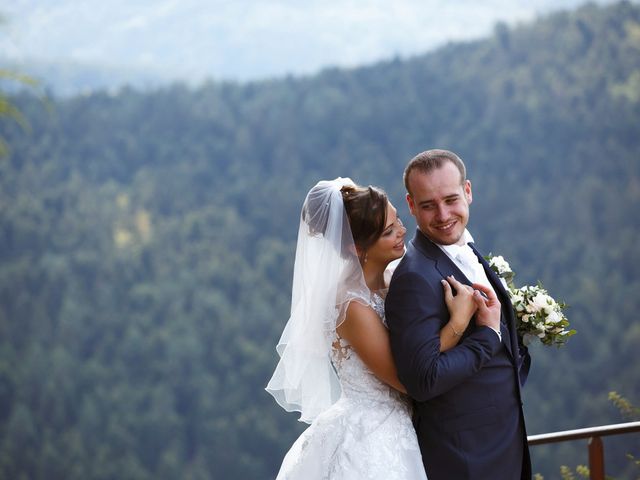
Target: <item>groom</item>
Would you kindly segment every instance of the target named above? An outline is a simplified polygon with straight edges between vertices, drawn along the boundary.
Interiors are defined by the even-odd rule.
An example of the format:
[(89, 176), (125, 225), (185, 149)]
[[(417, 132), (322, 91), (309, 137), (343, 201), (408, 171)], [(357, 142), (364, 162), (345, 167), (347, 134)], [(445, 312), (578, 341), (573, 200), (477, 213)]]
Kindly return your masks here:
[[(386, 300), (386, 317), (390, 332), (391, 346), (400, 379), (414, 400), (414, 420), (428, 480), (514, 480), (532, 478), (520, 390), (529, 370), (530, 357), (516, 335), (513, 309), (503, 285), (476, 249), (467, 228), (472, 192), (463, 162), (455, 153), (444, 150), (429, 150), (419, 154), (410, 161), (403, 173), (409, 208), (419, 227), (403, 259), (394, 273)], [(449, 318), (441, 281), (450, 274), (465, 284), (479, 283), (491, 286), (502, 306), (496, 306), (491, 321), (476, 315), (464, 332), (449, 328), (451, 334), (461, 338), (456, 347), (440, 353), (439, 333)]]

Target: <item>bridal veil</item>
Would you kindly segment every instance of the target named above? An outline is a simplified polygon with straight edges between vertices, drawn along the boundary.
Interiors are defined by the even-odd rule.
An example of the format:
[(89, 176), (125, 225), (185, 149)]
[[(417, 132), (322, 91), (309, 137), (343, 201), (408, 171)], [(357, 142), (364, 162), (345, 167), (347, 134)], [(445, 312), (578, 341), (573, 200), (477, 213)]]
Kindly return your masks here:
[(370, 301), (370, 293), (365, 283), (344, 205), (341, 190), (343, 186), (354, 185), (350, 178), (340, 178), (330, 181), (320, 181), (307, 194), (301, 213), (295, 259), (290, 317), (285, 327), (276, 349), (281, 358), (266, 389), (286, 411), (300, 411), (300, 420), (309, 423), (320, 413), (337, 401), (341, 393), (340, 383), (329, 357), (336, 328), (344, 319), (349, 302), (354, 300), (368, 305)]

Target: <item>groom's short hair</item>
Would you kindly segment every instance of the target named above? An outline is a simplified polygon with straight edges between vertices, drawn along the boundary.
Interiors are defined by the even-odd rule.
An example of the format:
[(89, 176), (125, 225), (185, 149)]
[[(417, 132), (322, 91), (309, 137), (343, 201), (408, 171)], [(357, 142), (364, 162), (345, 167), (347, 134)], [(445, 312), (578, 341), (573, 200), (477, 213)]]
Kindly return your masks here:
[(416, 171), (427, 174), (434, 170), (442, 167), (446, 161), (454, 164), (460, 173), (460, 183), (463, 184), (466, 179), (466, 168), (460, 157), (451, 151), (440, 149), (431, 149), (420, 153), (411, 159), (404, 170), (403, 178), (406, 190), (411, 195), (409, 187), (409, 179), (411, 172)]

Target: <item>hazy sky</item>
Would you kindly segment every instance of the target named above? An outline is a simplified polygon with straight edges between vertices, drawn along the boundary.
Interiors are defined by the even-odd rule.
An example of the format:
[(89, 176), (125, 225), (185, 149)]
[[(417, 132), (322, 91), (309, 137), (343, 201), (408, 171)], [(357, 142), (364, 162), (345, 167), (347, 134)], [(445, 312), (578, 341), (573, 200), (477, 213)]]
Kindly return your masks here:
[[(0, 33), (0, 58), (22, 61), (33, 59), (56, 60), (151, 70), (178, 78), (251, 79), (294, 74), (312, 73), (326, 66), (357, 66), (398, 55), (404, 57), (425, 52), (452, 40), (473, 39), (489, 34), (497, 20), (513, 24), (559, 9), (573, 8), (585, 2), (579, 0), (302, 0), (15, 0), (7, 0), (0, 10), (6, 21)], [(611, 0), (599, 0), (601, 5)]]

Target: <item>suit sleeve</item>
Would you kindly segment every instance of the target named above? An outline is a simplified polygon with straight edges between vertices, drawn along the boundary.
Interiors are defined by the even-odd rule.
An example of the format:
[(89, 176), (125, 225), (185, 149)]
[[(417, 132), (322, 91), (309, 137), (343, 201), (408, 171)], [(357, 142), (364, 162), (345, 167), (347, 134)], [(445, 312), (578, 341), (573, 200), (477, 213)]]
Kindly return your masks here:
[(440, 353), (440, 329), (448, 322), (449, 316), (439, 278), (428, 279), (414, 272), (404, 272), (393, 277), (386, 301), (386, 316), (389, 327), (391, 346), (397, 368), (399, 378), (411, 396), (418, 401), (425, 401), (442, 394), (473, 376), (494, 356), (501, 346), (497, 335), (488, 327), (477, 327), (455, 347), (445, 352)]

